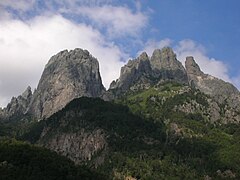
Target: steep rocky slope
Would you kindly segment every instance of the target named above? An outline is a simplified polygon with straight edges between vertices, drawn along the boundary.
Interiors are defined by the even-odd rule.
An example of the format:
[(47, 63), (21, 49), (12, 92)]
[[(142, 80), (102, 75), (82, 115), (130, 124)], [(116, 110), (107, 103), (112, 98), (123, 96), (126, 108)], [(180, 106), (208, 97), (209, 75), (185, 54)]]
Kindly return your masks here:
[(87, 50), (83, 50), (79, 48), (69, 51), (65, 50), (60, 52), (52, 57), (46, 65), (36, 90), (32, 94), (30, 86), (21, 96), (15, 98), (14, 96), (11, 101), (5, 109), (1, 110), (0, 114), (0, 118), (5, 119), (12, 117), (21, 117), (25, 114), (31, 115), (33, 118), (37, 118), (39, 120), (48, 117), (62, 108), (73, 99), (83, 96), (92, 97), (98, 97), (102, 95), (105, 91), (101, 78), (99, 71), (99, 64), (96, 58), (93, 57)]
[(36, 91), (32, 94), (30, 87), (21, 96), (12, 99), (8, 106), (0, 111), (0, 119), (9, 119), (9, 117), (21, 117), (28, 113), (38, 119), (42, 119), (51, 115), (64, 107), (69, 102), (75, 98), (83, 96), (92, 97), (100, 97), (106, 100), (112, 100), (122, 96), (127, 93), (151, 88), (155, 85), (167, 82), (175, 82), (199, 89), (202, 92), (211, 96), (219, 103), (224, 106), (224, 110), (230, 119), (237, 119), (239, 122), (240, 100), (240, 95), (238, 90), (231, 84), (207, 74), (203, 73), (192, 57), (187, 57), (185, 65), (186, 70), (177, 59), (175, 54), (171, 48), (166, 47), (162, 49), (156, 49), (150, 58), (146, 53), (142, 53), (138, 58), (129, 61), (125, 66), (121, 68), (121, 74), (118, 80), (112, 82), (108, 91), (104, 89), (99, 72), (99, 65), (97, 60), (89, 54), (87, 50), (77, 49), (69, 51), (65, 50), (52, 57), (49, 61), (44, 70)]
[(67, 50), (61, 52), (51, 58), (46, 66), (44, 70), (36, 91), (35, 92), (31, 103), (29, 112), (35, 116), (39, 118), (48, 117), (62, 108), (69, 102), (75, 98), (83, 96), (93, 97), (97, 97), (101, 95), (105, 90), (102, 83), (99, 71), (99, 65), (97, 59), (91, 56), (87, 50), (76, 49), (68, 52)]
[[(149, 122), (131, 113), (127, 107), (98, 99), (84, 97), (76, 99), (71, 102), (64, 108), (47, 119), (42, 121), (38, 122), (40, 128), (33, 128), (30, 132), (25, 135), (25, 138), (37, 143), (42, 146), (46, 147), (68, 157), (77, 164), (89, 164), (96, 167), (104, 163), (106, 159), (112, 151), (124, 150), (125, 151), (133, 151), (138, 145), (143, 143), (147, 145), (149, 143), (144, 141), (147, 139), (157, 139), (159, 143), (164, 139), (164, 134), (161, 130), (161, 124), (153, 124), (153, 122)], [(37, 131), (38, 135), (34, 135)]]
[(32, 94), (31, 87), (28, 87), (20, 96), (12, 98), (10, 103), (8, 104), (6, 108), (0, 110), (0, 119), (4, 120), (4, 121), (8, 120), (21, 119), (27, 112), (32, 99)]
[(207, 74), (205, 74), (201, 71), (199, 66), (198, 65), (195, 61), (193, 57), (187, 57), (186, 60), (185, 64), (190, 86), (198, 89), (202, 92), (214, 98), (214, 100), (221, 104), (224, 108), (225, 110), (225, 116), (227, 113), (230, 119), (235, 116), (238, 122), (240, 122), (240, 118), (239, 114), (240, 110), (240, 94), (237, 88), (235, 87), (231, 84), (222, 80)]
[(121, 69), (121, 73), (119, 79), (113, 81), (110, 87), (110, 91), (116, 94), (117, 96), (126, 92), (129, 90), (136, 90), (145, 89), (150, 87), (158, 83), (169, 81), (180, 82), (178, 83), (186, 84), (188, 83), (187, 78), (187, 74), (184, 68), (180, 62), (176, 58), (176, 56), (172, 49), (167, 47), (162, 49), (163, 50), (157, 49), (155, 50), (150, 59), (145, 52), (140, 55), (137, 59), (131, 60), (123, 67)]
[(195, 61), (193, 57), (187, 57), (185, 63), (185, 65), (187, 73), (189, 80), (189, 84), (194, 87), (195, 87), (201, 91), (212, 96), (221, 103), (223, 103), (225, 99), (226, 99), (232, 95), (239, 95), (239, 92), (236, 87), (235, 87), (231, 84), (222, 80), (207, 74), (205, 74), (201, 71), (199, 66), (198, 65)]

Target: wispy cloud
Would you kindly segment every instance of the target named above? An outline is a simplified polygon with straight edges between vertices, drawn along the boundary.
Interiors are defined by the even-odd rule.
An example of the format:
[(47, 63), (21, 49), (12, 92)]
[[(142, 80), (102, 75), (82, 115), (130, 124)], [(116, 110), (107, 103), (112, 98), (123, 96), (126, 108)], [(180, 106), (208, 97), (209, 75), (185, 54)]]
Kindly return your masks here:
[(55, 0), (49, 1), (45, 0), (41, 1), (33, 0), (2, 0), (0, 3), (0, 82), (0, 106), (6, 105), (7, 100), (9, 101), (12, 96), (17, 96), (29, 85), (35, 88), (45, 65), (51, 56), (64, 49), (73, 49), (77, 47), (89, 50), (100, 62), (100, 70), (105, 87), (107, 88), (112, 80), (119, 77), (120, 68), (128, 57), (124, 49), (120, 49), (118, 44), (112, 39), (124, 36), (125, 38), (132, 36), (136, 37), (146, 25), (148, 21), (148, 16), (140, 10), (140, 2), (136, 3), (136, 11), (125, 5), (119, 5), (110, 0)]
[(78, 13), (87, 17), (96, 24), (102, 28), (106, 28), (106, 29), (108, 33), (111, 37), (117, 37), (126, 35), (137, 36), (140, 31), (145, 27), (146, 27), (148, 20), (148, 16), (142, 12), (140, 11), (133, 12), (132, 10), (127, 7), (121, 6), (115, 7), (117, 6), (108, 5), (104, 5), (106, 6), (96, 7), (81, 7), (78, 9)]
[(119, 77), (119, 71), (121, 66), (123, 65), (122, 60), (126, 58), (124, 53), (113, 43), (108, 42), (102, 34), (97, 30), (85, 24), (76, 24), (59, 15), (47, 17), (41, 16), (25, 22), (19, 20), (13, 19), (5, 21), (1, 21), (0, 26), (0, 86), (0, 104), (4, 105), (3, 99), (9, 98), (10, 100), (11, 96), (20, 94), (28, 85), (35, 87), (39, 79), (44, 66), (51, 56), (64, 49), (73, 49), (77, 47), (89, 50), (93, 55), (99, 59), (100, 63), (100, 69), (104, 84), (107, 88), (111, 81)]

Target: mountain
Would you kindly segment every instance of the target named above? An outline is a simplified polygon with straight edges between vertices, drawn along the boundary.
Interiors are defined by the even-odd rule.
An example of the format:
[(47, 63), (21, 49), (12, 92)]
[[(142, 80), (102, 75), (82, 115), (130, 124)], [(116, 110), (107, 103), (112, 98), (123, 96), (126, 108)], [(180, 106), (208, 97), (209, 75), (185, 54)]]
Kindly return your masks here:
[(46, 65), (40, 80), (36, 89), (32, 95), (30, 86), (23, 94), (17, 98), (13, 97), (11, 101), (8, 105), (3, 111), (2, 115), (8, 117), (23, 116), (24, 114), (28, 114), (37, 119), (42, 119), (48, 117), (54, 113), (61, 109), (68, 103), (72, 100), (78, 97), (84, 96), (91, 97), (98, 97), (102, 95), (105, 91), (101, 78), (99, 71), (99, 64), (96, 58), (93, 57), (87, 50), (83, 50), (79, 48), (69, 51), (65, 50), (60, 52), (52, 57)]
[(159, 49), (155, 50), (150, 59), (144, 51), (137, 59), (131, 60), (123, 67), (121, 68), (121, 72), (120, 76), (117, 80), (112, 82), (110, 86), (110, 91), (114, 92), (117, 96), (129, 90), (134, 90), (145, 89), (155, 84), (170, 81), (178, 82), (184, 84), (188, 83), (186, 71), (181, 63), (176, 59), (176, 55), (171, 48), (166, 47), (161, 50)]
[(3, 112), (0, 112), (0, 119), (7, 120), (16, 119), (14, 118), (20, 119), (27, 113), (28, 109), (29, 106), (32, 99), (32, 94), (31, 87), (27, 87), (27, 89), (22, 93), (23, 94), (17, 97), (18, 98), (14, 97), (12, 98), (10, 103), (7, 106), (7, 107), (1, 110)]
[(214, 97), (219, 103), (223, 103), (225, 100), (233, 95), (238, 96), (240, 95), (239, 92), (236, 87), (235, 87), (231, 84), (222, 80), (207, 74), (205, 74), (201, 71), (199, 66), (198, 65), (195, 61), (193, 57), (187, 57), (185, 63), (187, 73), (189, 80), (189, 84), (194, 87), (207, 94)]
[[(121, 70), (120, 77), (111, 84), (110, 88), (106, 91), (102, 84), (97, 60), (85, 50), (77, 49), (70, 51), (63, 51), (52, 57), (45, 68), (37, 88), (32, 95), (30, 87), (21, 96), (14, 98), (8, 106), (0, 111), (2, 118), (0, 122), (0, 136), (5, 136), (28, 142), (56, 152), (61, 156), (65, 156), (75, 164), (73, 168), (79, 167), (91, 169), (109, 179), (240, 179), (240, 133), (240, 105), (239, 91), (231, 84), (202, 72), (193, 57), (186, 57), (185, 68), (179, 61), (171, 48), (155, 49), (150, 58), (145, 52), (135, 59), (129, 61)], [(4, 156), (0, 161), (0, 171), (1, 169), (1, 162), (8, 161)], [(39, 152), (35, 148), (32, 153)], [(74, 171), (73, 176), (78, 172)]]
[(186, 60), (185, 64), (190, 86), (198, 89), (202, 92), (210, 96), (222, 106), (224, 110), (224, 115), (227, 117), (226, 122), (229, 121), (235, 121), (239, 123), (240, 121), (240, 114), (239, 116), (240, 108), (240, 94), (237, 88), (235, 87), (231, 84), (222, 80), (207, 74), (205, 74), (201, 71), (199, 66), (198, 65), (195, 61), (193, 57), (187, 57)]
[(100, 99), (83, 97), (73, 100), (64, 108), (49, 118), (38, 122), (41, 129), (32, 128), (23, 139), (28, 140), (39, 145), (55, 151), (61, 155), (65, 156), (72, 160), (77, 164), (89, 167), (106, 176), (110, 179), (124, 179), (128, 178), (143, 179), (170, 179), (174, 178), (187, 179), (202, 179), (208, 177), (215, 179), (220, 179), (239, 178), (240, 173), (239, 136), (239, 126), (234, 124), (224, 125), (213, 124), (205, 119), (204, 115), (198, 113), (193, 111), (187, 112), (176, 109), (178, 106), (190, 101), (195, 101), (203, 107), (207, 106), (206, 96), (197, 90), (190, 90), (180, 84), (167, 83), (158, 88), (150, 89), (146, 91), (137, 92), (115, 102), (107, 102)]
[(75, 98), (83, 96), (92, 97), (97, 97), (101, 95), (105, 90), (103, 85), (101, 79), (99, 71), (99, 64), (97, 60), (86, 50), (79, 49), (75, 49), (68, 52), (67, 50), (61, 52), (51, 58), (45, 68), (42, 75), (37, 88), (33, 95), (33, 99), (29, 108), (29, 112), (38, 118), (48, 117), (62, 108), (69, 102)]

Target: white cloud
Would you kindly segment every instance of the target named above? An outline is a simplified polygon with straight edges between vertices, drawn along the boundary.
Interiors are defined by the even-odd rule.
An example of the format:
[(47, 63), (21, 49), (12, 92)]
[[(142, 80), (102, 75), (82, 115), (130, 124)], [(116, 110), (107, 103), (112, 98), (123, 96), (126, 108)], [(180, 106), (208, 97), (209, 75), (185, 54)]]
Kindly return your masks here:
[(147, 56), (151, 56), (154, 50), (157, 49), (162, 49), (163, 47), (167, 47), (171, 45), (172, 42), (173, 41), (167, 38), (165, 39), (164, 39), (160, 41), (156, 41), (152, 39), (148, 40), (145, 44), (143, 50), (140, 51), (136, 54), (140, 55), (143, 52), (145, 52), (149, 55)]
[(204, 47), (204, 46), (201, 45), (191, 40), (183, 40), (179, 42), (175, 48), (174, 48), (178, 58), (184, 65), (185, 61), (185, 60), (187, 56), (193, 56), (195, 60), (199, 65), (202, 71), (209, 74), (226, 81), (231, 82), (231, 80), (228, 74), (228, 66), (221, 61), (222, 60), (217, 60), (213, 58), (207, 56), (207, 53)]
[(34, 5), (35, 1), (36, 0), (1, 0), (0, 2), (0, 6), (11, 8), (15, 10), (26, 11), (28, 10)]
[(136, 7), (135, 8), (136, 10), (131, 9), (126, 5), (119, 5), (116, 1), (108, 0), (88, 0), (90, 1), (84, 0), (55, 0), (49, 1), (43, 0), (45, 6), (47, 6), (45, 10), (59, 14), (66, 15), (69, 17), (78, 17), (78, 20), (81, 16), (83, 21), (88, 20), (88, 22), (97, 27), (103, 29), (107, 32), (108, 38), (117, 38), (125, 36), (134, 36), (134, 37), (138, 36), (142, 29), (147, 25), (148, 21), (148, 17), (147, 12), (141, 12), (141, 4), (139, 0), (134, 3)]
[(119, 72), (120, 68), (123, 64), (121, 58), (125, 59), (124, 54), (117, 46), (112, 43), (106, 41), (100, 32), (90, 26), (83, 24), (75, 24), (59, 15), (58, 16), (42, 17), (37, 17), (27, 22), (23, 22), (19, 20), (9, 20), (1, 21), (0, 26), (0, 105), (5, 105), (7, 97), (10, 101), (11, 96), (18, 95), (29, 85), (35, 88), (45, 65), (51, 56), (64, 49), (73, 49), (77, 47), (89, 50), (91, 54), (99, 59), (100, 63), (100, 71), (105, 87), (108, 87), (111, 81), (119, 77)]
[(126, 35), (137, 36), (140, 31), (147, 25), (148, 19), (147, 15), (139, 11), (135, 12), (134, 12), (130, 9), (128, 7), (120, 6), (104, 5), (106, 6), (88, 7), (80, 7), (76, 12), (83, 15), (87, 17), (100, 27), (103, 27), (107, 29), (108, 33), (111, 37), (119, 37)]

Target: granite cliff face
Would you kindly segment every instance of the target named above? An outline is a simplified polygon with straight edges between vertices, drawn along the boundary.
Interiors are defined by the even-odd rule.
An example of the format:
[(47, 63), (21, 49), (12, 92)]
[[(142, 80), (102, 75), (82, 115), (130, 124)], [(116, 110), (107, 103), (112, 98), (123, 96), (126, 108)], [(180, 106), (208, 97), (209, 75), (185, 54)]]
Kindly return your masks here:
[(69, 51), (65, 50), (57, 54), (50, 59), (44, 70), (36, 91), (34, 92), (33, 96), (29, 110), (29, 113), (33, 115), (38, 118), (48, 117), (62, 108), (68, 103), (75, 98), (83, 96), (92, 97), (99, 97), (105, 90), (100, 76), (99, 69), (99, 65), (97, 59), (90, 55), (88, 51), (80, 49), (76, 49)]
[(129, 90), (133, 90), (146, 89), (153, 85), (158, 83), (162, 83), (166, 81), (172, 81), (177, 82), (183, 84), (188, 84), (187, 78), (187, 74), (184, 68), (180, 62), (176, 58), (175, 54), (171, 48), (166, 47), (161, 50), (156, 48), (150, 59), (144, 51), (137, 59), (131, 60), (123, 67), (122, 66), (120, 77), (115, 81), (113, 81), (110, 87), (110, 90), (114, 90), (117, 95), (125, 92)]

